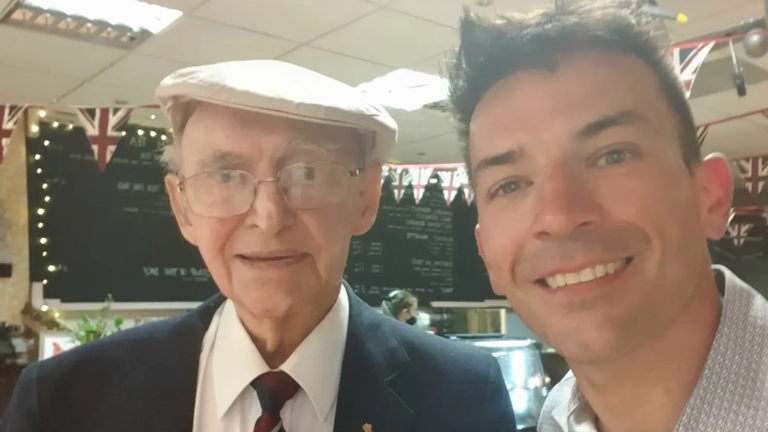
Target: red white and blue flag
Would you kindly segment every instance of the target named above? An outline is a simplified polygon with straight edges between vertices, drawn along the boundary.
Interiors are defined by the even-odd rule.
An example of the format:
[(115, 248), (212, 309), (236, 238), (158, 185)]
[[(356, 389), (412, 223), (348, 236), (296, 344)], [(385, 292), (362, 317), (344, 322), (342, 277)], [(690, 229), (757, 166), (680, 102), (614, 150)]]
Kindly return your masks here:
[(688, 46), (677, 48), (673, 48), (671, 52), (673, 64), (677, 73), (686, 97), (689, 99), (696, 76), (710, 51), (714, 46), (716, 42), (704, 42), (694, 46)]
[(749, 191), (754, 195), (761, 193), (768, 178), (768, 155), (761, 156), (739, 159), (737, 162), (739, 169)]
[(446, 202), (449, 206), (454, 199), (459, 190), (463, 188), (465, 200), (469, 203), (472, 201), (471, 188), (470, 188), (468, 176), (465, 168), (461, 167), (453, 170), (439, 171), (437, 173), (440, 178), (443, 191)]
[(0, 164), (1, 164), (8, 149), (11, 136), (16, 127), (19, 119), (26, 109), (27, 105), (0, 105)]
[(118, 142), (122, 133), (118, 130), (128, 119), (131, 113), (132, 108), (121, 107), (123, 108), (78, 108), (77, 113), (79, 118), (88, 138), (100, 171), (104, 171), (116, 148)]

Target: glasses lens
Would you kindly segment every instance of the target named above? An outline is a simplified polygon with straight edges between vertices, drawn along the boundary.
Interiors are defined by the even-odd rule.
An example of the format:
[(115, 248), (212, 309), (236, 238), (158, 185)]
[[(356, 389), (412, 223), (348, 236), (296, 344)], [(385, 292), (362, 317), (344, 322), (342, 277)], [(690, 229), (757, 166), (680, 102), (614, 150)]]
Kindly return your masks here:
[(196, 214), (205, 217), (225, 217), (237, 215), (247, 212), (253, 202), (254, 192), (254, 179), (249, 173), (235, 170), (217, 170), (196, 175), (189, 178), (185, 181), (185, 195), (191, 211)]
[(279, 174), (279, 184), (288, 203), (293, 207), (299, 209), (316, 209), (343, 202), (347, 195), (349, 184), (349, 171), (344, 165), (328, 162), (312, 162), (310, 163), (298, 164), (284, 168)]

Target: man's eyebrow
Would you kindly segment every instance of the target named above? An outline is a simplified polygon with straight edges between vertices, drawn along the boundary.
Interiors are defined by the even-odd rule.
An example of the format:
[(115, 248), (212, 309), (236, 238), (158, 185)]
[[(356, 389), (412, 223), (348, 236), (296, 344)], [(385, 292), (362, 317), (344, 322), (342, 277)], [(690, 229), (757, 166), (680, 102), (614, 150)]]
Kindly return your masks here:
[(246, 159), (243, 155), (232, 152), (217, 150), (207, 156), (197, 161), (196, 165), (197, 169), (197, 172), (202, 172), (231, 167), (242, 164)]
[(576, 140), (582, 140), (594, 137), (612, 128), (625, 125), (630, 125), (640, 123), (647, 122), (647, 118), (635, 110), (625, 110), (599, 118), (584, 125), (575, 135)]
[(511, 149), (504, 152), (482, 158), (472, 170), (475, 175), (479, 174), (482, 171), (492, 167), (517, 164), (525, 156), (521, 149)]

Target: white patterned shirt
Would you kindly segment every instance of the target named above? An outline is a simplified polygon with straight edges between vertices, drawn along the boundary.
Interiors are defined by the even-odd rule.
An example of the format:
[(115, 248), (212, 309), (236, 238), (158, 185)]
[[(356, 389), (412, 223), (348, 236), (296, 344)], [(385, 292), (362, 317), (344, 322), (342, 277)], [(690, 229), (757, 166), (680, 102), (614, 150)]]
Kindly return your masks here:
[[(727, 269), (720, 266), (713, 266), (718, 281), (724, 280), (724, 293), (722, 313), (716, 334), (708, 357), (698, 382), (682, 413), (674, 432), (768, 432), (768, 301), (761, 295)], [(595, 415), (589, 404), (578, 389), (575, 377), (569, 372), (552, 391), (545, 402), (539, 422), (538, 432), (596, 432)]]

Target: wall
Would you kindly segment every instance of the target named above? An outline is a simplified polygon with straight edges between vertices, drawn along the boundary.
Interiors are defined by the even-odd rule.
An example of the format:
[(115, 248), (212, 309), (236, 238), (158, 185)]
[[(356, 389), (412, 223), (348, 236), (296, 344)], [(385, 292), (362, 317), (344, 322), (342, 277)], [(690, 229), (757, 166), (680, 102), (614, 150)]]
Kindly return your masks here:
[(6, 239), (10, 247), (13, 265), (11, 278), (0, 278), (0, 320), (17, 324), (21, 324), (21, 312), (29, 297), (29, 258), (27, 198), (27, 189), (25, 133), (23, 117), (19, 123), (11, 138), (3, 161), (0, 165), (0, 201), (4, 202), (5, 216), (9, 225)]

